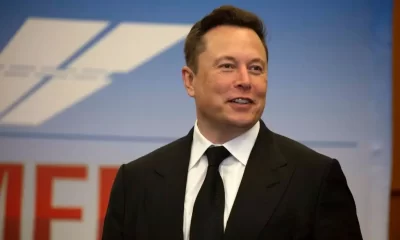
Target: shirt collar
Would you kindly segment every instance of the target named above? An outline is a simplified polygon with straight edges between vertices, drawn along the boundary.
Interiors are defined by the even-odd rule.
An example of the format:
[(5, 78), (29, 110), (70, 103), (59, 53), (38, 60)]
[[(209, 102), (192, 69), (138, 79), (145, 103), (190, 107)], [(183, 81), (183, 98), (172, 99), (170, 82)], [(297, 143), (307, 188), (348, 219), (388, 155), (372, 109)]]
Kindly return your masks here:
[[(245, 166), (246, 166), (249, 157), (257, 137), (260, 127), (259, 120), (253, 127), (241, 135), (223, 144), (222, 144), (231, 154), (235, 159), (239, 161)], [(208, 148), (213, 145), (217, 145), (211, 142), (202, 135), (197, 125), (197, 120), (196, 120), (194, 128), (190, 162), (189, 165), (190, 170), (200, 159)]]

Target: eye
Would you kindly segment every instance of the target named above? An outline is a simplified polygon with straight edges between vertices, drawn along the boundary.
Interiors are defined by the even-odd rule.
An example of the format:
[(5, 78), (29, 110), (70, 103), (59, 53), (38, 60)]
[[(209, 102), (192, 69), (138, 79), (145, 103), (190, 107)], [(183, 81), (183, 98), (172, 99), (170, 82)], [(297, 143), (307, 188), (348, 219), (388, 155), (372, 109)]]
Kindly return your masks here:
[(229, 69), (233, 69), (234, 68), (234, 64), (230, 63), (223, 63), (225, 64), (221, 64), (220, 67), (220, 68)]
[(258, 65), (254, 65), (250, 67), (250, 70), (254, 72), (261, 73), (263, 72), (263, 67), (262, 67)]

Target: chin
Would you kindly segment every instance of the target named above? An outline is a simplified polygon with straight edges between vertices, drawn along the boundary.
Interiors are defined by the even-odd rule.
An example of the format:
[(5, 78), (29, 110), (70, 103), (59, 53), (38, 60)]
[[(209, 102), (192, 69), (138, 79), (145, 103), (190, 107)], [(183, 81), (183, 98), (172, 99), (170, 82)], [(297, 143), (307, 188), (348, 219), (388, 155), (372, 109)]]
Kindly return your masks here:
[(229, 125), (239, 128), (250, 128), (259, 120), (254, 118), (248, 119), (249, 118), (245, 119), (228, 119)]

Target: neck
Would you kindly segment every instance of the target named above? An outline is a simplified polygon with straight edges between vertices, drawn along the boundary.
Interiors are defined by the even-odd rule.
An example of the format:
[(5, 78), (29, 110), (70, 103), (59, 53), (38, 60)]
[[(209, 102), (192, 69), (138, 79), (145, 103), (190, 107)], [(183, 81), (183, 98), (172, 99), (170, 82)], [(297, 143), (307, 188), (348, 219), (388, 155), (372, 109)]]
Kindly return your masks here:
[(244, 127), (229, 126), (225, 124), (224, 125), (220, 124), (221, 125), (217, 126), (210, 124), (204, 121), (198, 120), (197, 125), (202, 135), (207, 139), (214, 144), (223, 144), (239, 136), (249, 130), (252, 126)]

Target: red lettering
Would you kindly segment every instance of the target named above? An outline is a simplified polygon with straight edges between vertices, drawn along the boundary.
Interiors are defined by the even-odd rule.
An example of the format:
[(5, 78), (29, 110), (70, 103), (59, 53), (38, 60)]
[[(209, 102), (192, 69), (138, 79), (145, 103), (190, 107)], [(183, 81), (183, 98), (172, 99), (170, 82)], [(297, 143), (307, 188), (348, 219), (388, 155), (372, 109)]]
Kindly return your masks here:
[(79, 208), (70, 208), (66, 207), (62, 208), (52, 208), (52, 199), (53, 195), (52, 188), (53, 181), (55, 178), (74, 179), (85, 180), (87, 177), (87, 168), (84, 166), (43, 166), (37, 166), (36, 193), (37, 191), (36, 200), (34, 230), (34, 240), (50, 240), (50, 223), (51, 219), (77, 220), (81, 220), (82, 216), (82, 210)]
[[(5, 215), (5, 225), (0, 227), (4, 227), (4, 239), (20, 239), (20, 222), (21, 216), (22, 186), (23, 166), (20, 164), (0, 164), (0, 188), (3, 184), (5, 179), (7, 178), (7, 184), (5, 187), (7, 191), (5, 191), (6, 196)], [(0, 189), (0, 194), (4, 194), (1, 188)]]
[(98, 220), (99, 221), (98, 226), (98, 239), (100, 240), (101, 238), (103, 226), (103, 222), (105, 217), (108, 205), (109, 197), (112, 185), (117, 172), (118, 171), (118, 167), (102, 167), (100, 168), (99, 177), (99, 202), (99, 207), (98, 211), (99, 215)]

